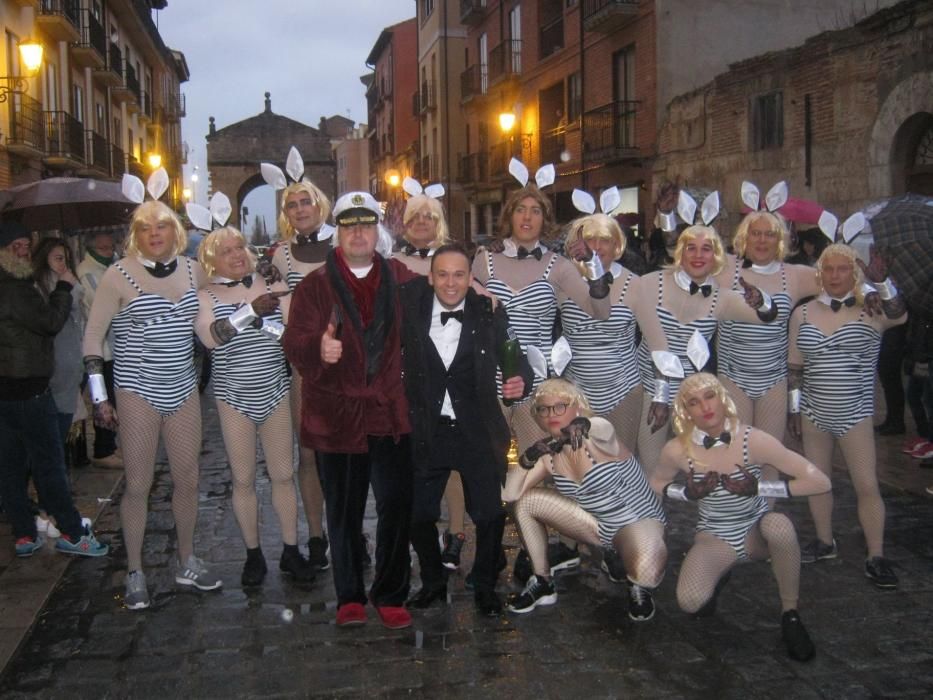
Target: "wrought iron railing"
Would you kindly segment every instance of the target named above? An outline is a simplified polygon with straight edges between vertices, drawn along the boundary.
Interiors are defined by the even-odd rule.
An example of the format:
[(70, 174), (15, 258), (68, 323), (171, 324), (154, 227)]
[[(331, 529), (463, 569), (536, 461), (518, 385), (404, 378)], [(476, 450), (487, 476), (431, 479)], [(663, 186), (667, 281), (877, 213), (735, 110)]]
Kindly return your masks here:
[(501, 78), (521, 74), (522, 70), (521, 52), (522, 44), (521, 39), (510, 39), (502, 42), (491, 50), (489, 56), (489, 81), (493, 82)]
[(584, 150), (589, 158), (598, 157), (608, 158), (625, 154), (637, 149), (636, 138), (636, 117), (640, 103), (636, 101), (616, 101), (583, 113)]
[(107, 141), (105, 137), (91, 130), (86, 130), (86, 136), (87, 140), (86, 163), (89, 167), (96, 167), (108, 173), (110, 172), (109, 151)]
[(46, 141), (48, 155), (66, 158), (81, 162), (85, 162), (84, 131), (82, 124), (66, 111), (45, 111)]
[(45, 134), (42, 104), (37, 100), (23, 93), (16, 93), (9, 98), (10, 120), (10, 130), (7, 139), (7, 144), (28, 147), (41, 152), (45, 151)]

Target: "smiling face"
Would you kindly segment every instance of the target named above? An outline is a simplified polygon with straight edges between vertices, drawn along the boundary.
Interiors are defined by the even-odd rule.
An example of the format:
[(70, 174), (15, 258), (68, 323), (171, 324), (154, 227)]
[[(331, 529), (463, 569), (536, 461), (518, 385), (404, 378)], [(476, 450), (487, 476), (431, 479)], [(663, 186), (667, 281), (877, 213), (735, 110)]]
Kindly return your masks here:
[(831, 254), (824, 255), (820, 262), (820, 280), (824, 291), (830, 296), (836, 298), (843, 298), (854, 289), (857, 277), (855, 271), (855, 265), (852, 259), (844, 255)]
[(283, 205), (283, 211), (290, 226), (300, 234), (309, 234), (319, 230), (321, 223), (321, 209), (314, 201), (310, 193), (304, 190), (299, 190), (286, 195)]
[(453, 309), (463, 301), (472, 282), (469, 258), (457, 252), (447, 252), (433, 257), (428, 278), (438, 300), (446, 309)]
[(681, 267), (691, 279), (700, 282), (704, 282), (712, 272), (716, 264), (715, 246), (713, 242), (707, 235), (700, 233), (684, 241), (681, 259)]
[(141, 256), (150, 260), (165, 263), (175, 257), (175, 227), (169, 219), (160, 219), (155, 216), (142, 218), (138, 223), (135, 233), (136, 248)]
[(406, 220), (404, 237), (414, 248), (426, 248), (431, 246), (436, 239), (438, 222), (435, 214), (426, 205), (415, 208), (410, 214), (406, 213)]
[(687, 415), (697, 429), (712, 435), (719, 435), (724, 429), (726, 417), (726, 409), (718, 391), (711, 385), (687, 392), (683, 398), (683, 404)]
[(247, 276), (251, 271), (250, 260), (245, 240), (239, 236), (227, 235), (219, 243), (214, 254), (213, 263), (215, 274), (225, 278), (238, 280)]
[(532, 246), (537, 243), (540, 237), (544, 221), (544, 212), (539, 202), (533, 196), (526, 196), (519, 202), (511, 216), (511, 236), (515, 243), (527, 247)]

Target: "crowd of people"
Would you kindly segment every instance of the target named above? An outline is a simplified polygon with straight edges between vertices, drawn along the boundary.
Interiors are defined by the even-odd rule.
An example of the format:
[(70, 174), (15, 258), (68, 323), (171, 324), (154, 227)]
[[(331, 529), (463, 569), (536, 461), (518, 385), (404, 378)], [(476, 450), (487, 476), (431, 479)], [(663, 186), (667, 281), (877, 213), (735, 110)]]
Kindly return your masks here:
[[(838, 442), (854, 485), (867, 554), (863, 573), (879, 589), (897, 588), (898, 580), (883, 552), (885, 510), (875, 470), (873, 381), (882, 333), (906, 322), (906, 307), (877, 254), (866, 264), (830, 230), (813, 267), (786, 262), (791, 232), (776, 207), (752, 208), (737, 227), (729, 254), (713, 224), (718, 200), (709, 196), (700, 207), (681, 191), (676, 215), (670, 189), (658, 205), (666, 261), (641, 276), (624, 265), (628, 238), (611, 212), (617, 200), (604, 192), (599, 213), (587, 193), (574, 194), (581, 215), (566, 226), (562, 255), (550, 245), (560, 231), (545, 188), (554, 177), (543, 167), (532, 182), (520, 162), (512, 169), (521, 184), (503, 203), (495, 239), (473, 255), (451, 239), (439, 188), (408, 182), (403, 237), (389, 252), (379, 203), (367, 192), (346, 192), (333, 203), (299, 171), (291, 183), (277, 168), (270, 178), (281, 191), (280, 243), (270, 261), (258, 261), (241, 232), (229, 225), (206, 231), (194, 259), (184, 256), (188, 236), (179, 216), (156, 198), (136, 206), (119, 259), (111, 235), (94, 234), (78, 267), (65, 240), (46, 237), (32, 251), (30, 235), (11, 220), (0, 225), (0, 496), (13, 524), (17, 556), (29, 556), (43, 546), (42, 524), (59, 530), (58, 551), (95, 557), (108, 553), (71, 503), (63, 450), (85, 377), (95, 425), (94, 459), (126, 472), (119, 514), (127, 563), (123, 604), (134, 611), (150, 606), (143, 547), (158, 445), (164, 443), (173, 484), (172, 507), (177, 538), (176, 583), (206, 592), (223, 583), (195, 550), (202, 404), (193, 359), (194, 336), (211, 352), (213, 394), (230, 468), (233, 508), (246, 551), (241, 586), (261, 586), (268, 570), (260, 544), (257, 492), (257, 439), (262, 448), (282, 542), (279, 569), (301, 585), (330, 568), (337, 596), (336, 625), (364, 625), (369, 602), (387, 629), (408, 627), (412, 611), (448, 603), (448, 574), (460, 566), (468, 513), (476, 531), (475, 557), (467, 580), (480, 615), (523, 614), (557, 602), (556, 572), (579, 565), (579, 542), (594, 551), (612, 580), (626, 584), (630, 619), (643, 623), (656, 615), (653, 594), (667, 571), (666, 513), (684, 500), (697, 503), (696, 535), (677, 577), (677, 604), (687, 614), (710, 615), (733, 566), (746, 560), (770, 560), (780, 597), (782, 638), (792, 659), (807, 661), (816, 651), (798, 612), (800, 565), (837, 556), (832, 524), (831, 457)], [(501, 541), (509, 513), (524, 543), (514, 570), (524, 589), (505, 602), (496, 591), (499, 575), (507, 564)], [(773, 506), (790, 497), (808, 498), (817, 538), (801, 547), (793, 523)], [(378, 519), (372, 557), (362, 522), (371, 489)], [(421, 586), (412, 596), (410, 544), (417, 556)], [(300, 501), (310, 535), (303, 552), (298, 541)], [(34, 516), (25, 486), (31, 476), (42, 513)], [(784, 447), (785, 432), (802, 439), (802, 455)], [(443, 535), (437, 528), (443, 500), (449, 517)], [(508, 463), (510, 440), (519, 458)]]

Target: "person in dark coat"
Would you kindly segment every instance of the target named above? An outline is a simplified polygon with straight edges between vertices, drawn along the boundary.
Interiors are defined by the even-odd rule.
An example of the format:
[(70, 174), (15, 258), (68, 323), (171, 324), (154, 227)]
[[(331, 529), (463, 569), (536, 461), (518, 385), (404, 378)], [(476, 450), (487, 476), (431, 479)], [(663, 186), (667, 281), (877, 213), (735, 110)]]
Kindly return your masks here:
[[(472, 278), (468, 253), (458, 244), (441, 245), (432, 257), (430, 274), (401, 286), (403, 316), (402, 335), (415, 476), (411, 540), (420, 561), (422, 588), (408, 603), (409, 607), (424, 608), (439, 600), (446, 600), (446, 570), (442, 564), (436, 522), (440, 514), (440, 502), (451, 471), (459, 471), (463, 484), (468, 512), (476, 527), (476, 553), (473, 570), (475, 603), (482, 615), (500, 616), (503, 605), (494, 590), (505, 517), (500, 495), (506, 472), (506, 456), (511, 434), (500, 407), (496, 373), (502, 365), (502, 349), (508, 338), (508, 318), (501, 304), (494, 311), (490, 299), (471, 290)], [(501, 395), (506, 400), (522, 399), (532, 387), (533, 374), (523, 354), (518, 361), (518, 373), (502, 382)]]

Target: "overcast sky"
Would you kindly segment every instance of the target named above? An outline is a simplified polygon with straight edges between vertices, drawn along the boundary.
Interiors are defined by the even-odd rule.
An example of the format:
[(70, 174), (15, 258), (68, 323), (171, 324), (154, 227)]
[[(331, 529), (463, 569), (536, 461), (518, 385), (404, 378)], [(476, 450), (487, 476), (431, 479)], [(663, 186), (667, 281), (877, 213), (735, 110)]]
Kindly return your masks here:
[[(167, 46), (184, 52), (192, 78), (180, 87), (186, 98), (187, 116), (182, 120), (183, 137), (190, 147), (185, 173), (186, 185), (196, 164), (200, 169), (198, 201), (206, 205), (206, 141), (209, 117), (214, 116), (217, 129), (263, 112), (265, 91), (271, 92), (273, 112), (316, 127), (320, 117), (338, 114), (351, 117), (357, 123), (366, 121), (365, 92), (358, 78), (369, 71), (364, 62), (383, 28), (415, 15), (415, 0), (203, 0), (170, 0), (166, 9), (152, 14)], [(266, 187), (255, 191), (247, 200), (250, 211), (266, 213), (268, 228), (274, 228), (271, 190)]]

